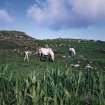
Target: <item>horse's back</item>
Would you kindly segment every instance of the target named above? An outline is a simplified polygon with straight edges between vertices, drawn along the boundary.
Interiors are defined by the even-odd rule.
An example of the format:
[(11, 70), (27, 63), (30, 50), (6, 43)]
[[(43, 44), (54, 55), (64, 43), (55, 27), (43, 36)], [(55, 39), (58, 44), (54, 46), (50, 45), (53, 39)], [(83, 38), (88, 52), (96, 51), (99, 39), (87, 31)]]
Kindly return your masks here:
[(41, 48), (40, 51), (42, 54), (47, 55), (49, 54), (49, 49), (47, 48)]

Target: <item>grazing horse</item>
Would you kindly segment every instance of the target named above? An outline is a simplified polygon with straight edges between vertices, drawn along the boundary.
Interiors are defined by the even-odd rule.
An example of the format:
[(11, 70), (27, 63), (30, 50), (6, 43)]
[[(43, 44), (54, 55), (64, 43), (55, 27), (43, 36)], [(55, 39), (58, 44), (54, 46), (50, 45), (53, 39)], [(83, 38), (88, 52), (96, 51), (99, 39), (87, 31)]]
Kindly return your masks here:
[(26, 60), (29, 61), (29, 57), (32, 53), (32, 51), (25, 51), (24, 54), (25, 52), (24, 61)]
[(76, 54), (75, 49), (73, 48), (69, 48), (69, 55), (71, 56), (75, 56)]
[(54, 53), (51, 48), (39, 48), (37, 53), (39, 54), (40, 60), (42, 60), (42, 58), (46, 58), (51, 60), (54, 61)]

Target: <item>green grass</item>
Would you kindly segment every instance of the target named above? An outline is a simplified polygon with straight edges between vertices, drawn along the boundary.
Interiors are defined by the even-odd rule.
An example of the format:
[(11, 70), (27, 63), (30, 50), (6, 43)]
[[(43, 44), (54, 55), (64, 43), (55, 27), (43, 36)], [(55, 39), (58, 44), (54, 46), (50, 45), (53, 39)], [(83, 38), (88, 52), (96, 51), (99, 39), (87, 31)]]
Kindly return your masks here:
[[(86, 41), (86, 42), (83, 41), (79, 43), (77, 41), (53, 40), (48, 40), (44, 41), (36, 41), (37, 45), (39, 45), (43, 46), (47, 44), (55, 50), (55, 61), (53, 62), (41, 62), (37, 56), (31, 56), (30, 62), (24, 62), (24, 55), (18, 54), (19, 53), (10, 52), (10, 50), (0, 50), (0, 105), (87, 105), (88, 103), (91, 105), (105, 105), (105, 73), (105, 55), (102, 51), (104, 48), (105, 44), (103, 43), (90, 42)], [(73, 58), (68, 57), (68, 49), (69, 47), (73, 47), (76, 49), (77, 55)], [(95, 69), (85, 69), (85, 67), (89, 62), (94, 68)], [(72, 67), (71, 64), (77, 64), (79, 60), (80, 64), (79, 68)], [(63, 55), (66, 55), (66, 58), (62, 58)]]
[(105, 103), (104, 99), (105, 95), (105, 80), (104, 71), (97, 71), (85, 70), (87, 71), (79, 70), (73, 70), (72, 68), (68, 68), (68, 67), (64, 69), (65, 68), (50, 68), (48, 65), (46, 68), (46, 72), (43, 72), (43, 75), (36, 71), (32, 72), (32, 71), (26, 76), (23, 78), (22, 76), (22, 78), (17, 75), (17, 77), (12, 71), (11, 73), (8, 69), (8, 66), (6, 65), (1, 69), (0, 82), (0, 92), (1, 98), (0, 103), (6, 105), (27, 105), (38, 105), (42, 104), (47, 105), (80, 105), (84, 103), (88, 103), (95, 105), (104, 105)]

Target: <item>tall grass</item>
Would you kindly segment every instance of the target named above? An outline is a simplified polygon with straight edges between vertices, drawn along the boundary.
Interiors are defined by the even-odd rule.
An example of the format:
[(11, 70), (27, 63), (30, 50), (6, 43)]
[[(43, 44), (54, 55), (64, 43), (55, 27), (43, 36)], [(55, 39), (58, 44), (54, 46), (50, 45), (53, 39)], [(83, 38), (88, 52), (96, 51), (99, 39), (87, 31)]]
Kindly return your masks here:
[(0, 105), (105, 105), (105, 78), (104, 73), (103, 71), (79, 70), (72, 70), (71, 68), (67, 68), (64, 70), (59, 69), (61, 68), (56, 68), (56, 69), (48, 67), (46, 68), (47, 70), (41, 77), (36, 73), (38, 72), (31, 72), (27, 77), (21, 78), (18, 77), (18, 78), (11, 72), (9, 72), (8, 67), (8, 65), (4, 66), (0, 69)]

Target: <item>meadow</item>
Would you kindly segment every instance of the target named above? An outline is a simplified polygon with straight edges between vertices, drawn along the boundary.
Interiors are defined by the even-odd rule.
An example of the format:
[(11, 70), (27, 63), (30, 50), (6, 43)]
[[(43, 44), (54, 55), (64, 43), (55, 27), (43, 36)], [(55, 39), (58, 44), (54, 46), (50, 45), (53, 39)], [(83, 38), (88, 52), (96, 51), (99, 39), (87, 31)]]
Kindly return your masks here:
[[(92, 41), (86, 41), (88, 40), (83, 41), (71, 40), (73, 41), (67, 40), (59, 40), (55, 39), (57, 40), (38, 40), (34, 42), (39, 46), (45, 46), (46, 44), (50, 47), (54, 49), (55, 53), (55, 61), (53, 62), (44, 61), (40, 61), (37, 55), (32, 55), (30, 58), (30, 62), (24, 61), (24, 53), (21, 54), (12, 52), (13, 48), (15, 48), (15, 44), (13, 47), (9, 46), (6, 49), (4, 43), (0, 48), (0, 101), (0, 105), (105, 105), (105, 51), (105, 44), (104, 42), (96, 41), (98, 42)], [(77, 53), (75, 57), (70, 57), (68, 53), (68, 48), (73, 46), (76, 50), (76, 54)], [(86, 68), (86, 64), (90, 64), (93, 68)], [(73, 66), (73, 65), (78, 64), (78, 62), (80, 66), (78, 67)]]

